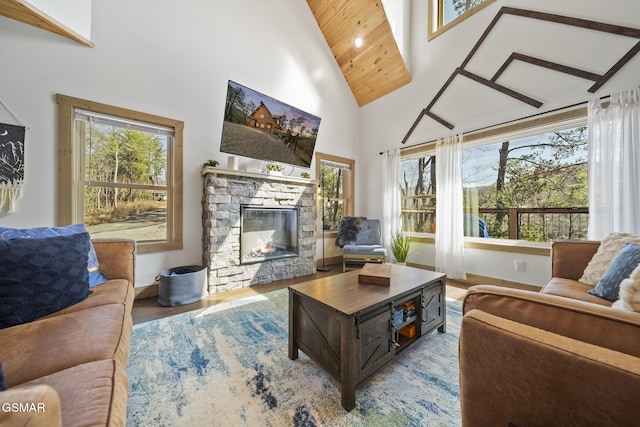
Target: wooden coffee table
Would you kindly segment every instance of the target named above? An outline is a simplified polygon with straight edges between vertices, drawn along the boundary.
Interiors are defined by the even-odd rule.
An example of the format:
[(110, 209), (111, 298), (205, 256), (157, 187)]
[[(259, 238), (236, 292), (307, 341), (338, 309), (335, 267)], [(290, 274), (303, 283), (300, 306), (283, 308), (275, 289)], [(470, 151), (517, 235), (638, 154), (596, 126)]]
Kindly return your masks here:
[[(362, 285), (358, 283), (358, 270), (313, 280), (289, 287), (289, 359), (298, 359), (298, 349), (302, 351), (341, 383), (341, 405), (349, 412), (355, 407), (355, 388), (395, 358), (396, 354), (422, 336), (437, 328), (439, 332), (445, 332), (446, 313), (445, 286), (446, 275), (421, 269), (397, 265), (392, 265), (390, 286)], [(410, 308), (402, 315), (392, 316), (398, 307)]]

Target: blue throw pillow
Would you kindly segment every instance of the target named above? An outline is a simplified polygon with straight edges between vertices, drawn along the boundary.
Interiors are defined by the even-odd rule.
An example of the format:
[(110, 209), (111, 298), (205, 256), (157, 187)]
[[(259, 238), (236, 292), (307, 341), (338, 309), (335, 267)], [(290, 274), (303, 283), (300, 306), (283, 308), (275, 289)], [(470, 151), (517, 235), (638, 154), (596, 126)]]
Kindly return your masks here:
[[(37, 239), (46, 237), (65, 236), (81, 233), (86, 233), (87, 231), (83, 223), (59, 227), (43, 227), (23, 229), (4, 228), (0, 227), (0, 239), (7, 239), (26, 238)], [(96, 251), (91, 243), (88, 255), (88, 263), (87, 267), (89, 272), (89, 282), (91, 288), (109, 280), (100, 272)]]
[(597, 282), (593, 290), (588, 291), (591, 294), (614, 302), (619, 299), (620, 284), (625, 279), (629, 277), (632, 272), (640, 263), (640, 245), (633, 243), (626, 243), (624, 247), (616, 254), (608, 268), (601, 279)]
[(4, 391), (7, 390), (6, 382), (4, 376), (2, 368), (2, 366), (0, 363), (0, 391)]
[(90, 294), (89, 285), (89, 274), (86, 268), (90, 242), (89, 233), (80, 233), (67, 236), (61, 236), (37, 239), (0, 239), (0, 329), (32, 321), (82, 301)]

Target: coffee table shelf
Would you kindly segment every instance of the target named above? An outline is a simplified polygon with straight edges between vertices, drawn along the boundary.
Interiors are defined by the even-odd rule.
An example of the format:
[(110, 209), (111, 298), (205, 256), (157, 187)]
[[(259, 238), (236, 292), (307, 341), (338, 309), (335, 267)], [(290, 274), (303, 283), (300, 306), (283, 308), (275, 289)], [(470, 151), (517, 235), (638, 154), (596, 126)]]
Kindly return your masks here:
[(396, 325), (397, 324), (392, 325), (397, 329), (402, 329), (402, 328), (411, 324), (417, 320), (417, 315), (415, 315), (410, 317), (405, 321)]

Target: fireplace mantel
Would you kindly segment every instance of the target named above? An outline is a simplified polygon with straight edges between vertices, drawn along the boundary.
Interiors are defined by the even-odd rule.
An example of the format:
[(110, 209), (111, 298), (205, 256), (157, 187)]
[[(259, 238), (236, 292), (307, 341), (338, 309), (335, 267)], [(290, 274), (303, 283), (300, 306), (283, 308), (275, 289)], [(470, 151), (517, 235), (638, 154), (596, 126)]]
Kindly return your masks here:
[(204, 176), (207, 174), (233, 176), (253, 178), (293, 183), (305, 185), (319, 185), (319, 181), (301, 177), (297, 177), (281, 175), (273, 175), (262, 173), (237, 170), (238, 169), (228, 169), (208, 166), (202, 168), (201, 175)]

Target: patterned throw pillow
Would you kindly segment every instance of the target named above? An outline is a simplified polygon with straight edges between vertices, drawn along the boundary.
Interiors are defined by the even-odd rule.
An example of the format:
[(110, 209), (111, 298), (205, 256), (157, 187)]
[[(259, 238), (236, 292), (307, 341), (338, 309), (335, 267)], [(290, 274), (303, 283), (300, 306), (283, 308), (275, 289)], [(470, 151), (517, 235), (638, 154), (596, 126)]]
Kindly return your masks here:
[(38, 239), (0, 239), (0, 329), (26, 323), (68, 307), (84, 300), (90, 294), (87, 264), (90, 241), (88, 233), (81, 233), (68, 236), (61, 236)]
[(621, 282), (626, 278), (628, 278), (633, 271), (640, 263), (640, 245), (633, 243), (626, 243), (622, 250), (616, 255), (605, 273), (597, 283), (593, 290), (588, 291), (590, 294), (615, 302), (619, 297)]
[(584, 271), (582, 276), (578, 281), (594, 286), (600, 280), (616, 255), (624, 246), (628, 242), (640, 244), (640, 236), (628, 233), (612, 233), (603, 240), (598, 250), (588, 264)]
[[(88, 233), (83, 223), (59, 227), (43, 227), (20, 229), (4, 228), (0, 227), (0, 239), (10, 239), (23, 238), (38, 239), (46, 237), (65, 236), (81, 233)], [(90, 242), (87, 267), (89, 272), (89, 283), (92, 288), (109, 280), (99, 271), (99, 265), (96, 253), (92, 243)]]

